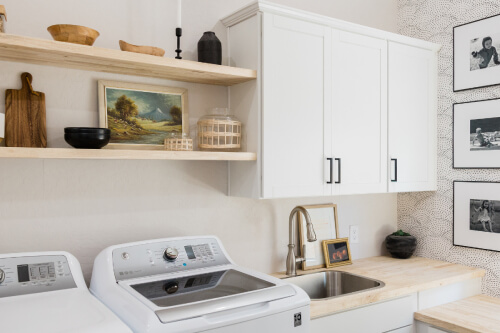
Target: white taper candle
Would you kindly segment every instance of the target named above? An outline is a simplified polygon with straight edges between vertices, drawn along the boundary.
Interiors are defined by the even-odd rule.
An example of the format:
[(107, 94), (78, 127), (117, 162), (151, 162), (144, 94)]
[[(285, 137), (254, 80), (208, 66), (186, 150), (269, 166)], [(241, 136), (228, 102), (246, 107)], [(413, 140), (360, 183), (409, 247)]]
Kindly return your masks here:
[(177, 0), (177, 28), (182, 28), (182, 9), (181, 0)]

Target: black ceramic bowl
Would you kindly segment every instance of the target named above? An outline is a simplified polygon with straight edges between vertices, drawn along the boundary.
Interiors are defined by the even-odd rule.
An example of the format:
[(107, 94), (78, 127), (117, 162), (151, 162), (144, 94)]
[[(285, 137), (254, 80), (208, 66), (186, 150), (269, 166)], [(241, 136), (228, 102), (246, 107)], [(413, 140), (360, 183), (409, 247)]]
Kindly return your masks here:
[(403, 259), (407, 259), (411, 257), (414, 253), (416, 249), (417, 245), (417, 241), (416, 237), (412, 236), (402, 236), (390, 235), (386, 237), (386, 247), (390, 254), (395, 258)]
[(64, 137), (66, 142), (75, 148), (84, 149), (99, 149), (105, 146), (109, 143), (111, 136), (111, 130), (104, 128), (96, 128), (74, 127), (65, 128), (65, 133)]

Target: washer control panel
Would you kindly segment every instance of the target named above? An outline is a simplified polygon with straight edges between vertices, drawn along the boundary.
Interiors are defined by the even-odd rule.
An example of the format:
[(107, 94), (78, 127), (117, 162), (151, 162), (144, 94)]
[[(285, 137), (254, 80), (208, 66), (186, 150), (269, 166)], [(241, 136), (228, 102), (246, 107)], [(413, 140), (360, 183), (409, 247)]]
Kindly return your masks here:
[(0, 298), (14, 296), (38, 293), (73, 288), (77, 287), (70, 270), (67, 257), (58, 255), (60, 256), (38, 256), (26, 257), (0, 258)]
[(201, 238), (196, 239), (164, 241), (160, 241), (143, 244), (135, 245), (114, 249), (112, 254), (114, 274), (117, 281), (147, 276), (222, 265), (231, 263), (222, 252), (219, 242), (214, 238)]

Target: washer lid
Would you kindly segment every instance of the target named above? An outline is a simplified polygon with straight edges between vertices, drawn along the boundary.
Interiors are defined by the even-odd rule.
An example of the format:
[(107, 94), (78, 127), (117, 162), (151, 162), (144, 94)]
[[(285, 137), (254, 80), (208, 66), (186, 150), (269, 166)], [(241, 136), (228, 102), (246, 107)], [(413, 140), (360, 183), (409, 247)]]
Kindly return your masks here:
[(70, 289), (35, 294), (10, 297), (0, 299), (0, 320), (1, 332), (32, 332), (43, 333), (66, 332), (93, 333), (131, 333), (130, 329), (124, 324), (108, 309), (86, 290), (74, 288)]
[(192, 318), (227, 310), (294, 296), (297, 291), (290, 285), (278, 286), (272, 283), (233, 269), (227, 270), (180, 277), (176, 279), (163, 280), (131, 285), (133, 289), (160, 308), (155, 312), (161, 322), (165, 323)]

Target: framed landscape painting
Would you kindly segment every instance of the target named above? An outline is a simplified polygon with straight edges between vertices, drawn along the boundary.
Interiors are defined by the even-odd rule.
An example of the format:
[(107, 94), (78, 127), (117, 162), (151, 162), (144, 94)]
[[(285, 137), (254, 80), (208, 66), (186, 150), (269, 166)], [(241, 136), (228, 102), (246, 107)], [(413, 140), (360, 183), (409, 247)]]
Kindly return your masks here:
[(98, 81), (99, 93), (99, 123), (100, 127), (111, 129), (111, 140), (108, 148), (138, 149), (163, 149), (164, 140), (170, 133), (189, 134), (187, 99), (187, 93), (186, 89), (110, 81)]
[(488, 100), (453, 104), (453, 164), (454, 168), (500, 168), (500, 99), (492, 99)]
[(496, 182), (472, 182), (454, 181), (454, 188), (453, 240), (454, 245), (496, 251), (500, 251), (500, 183)]
[(498, 53), (500, 50), (500, 15), (497, 15), (455, 27), (453, 28), (454, 60), (454, 91), (458, 91), (500, 84), (500, 61)]

